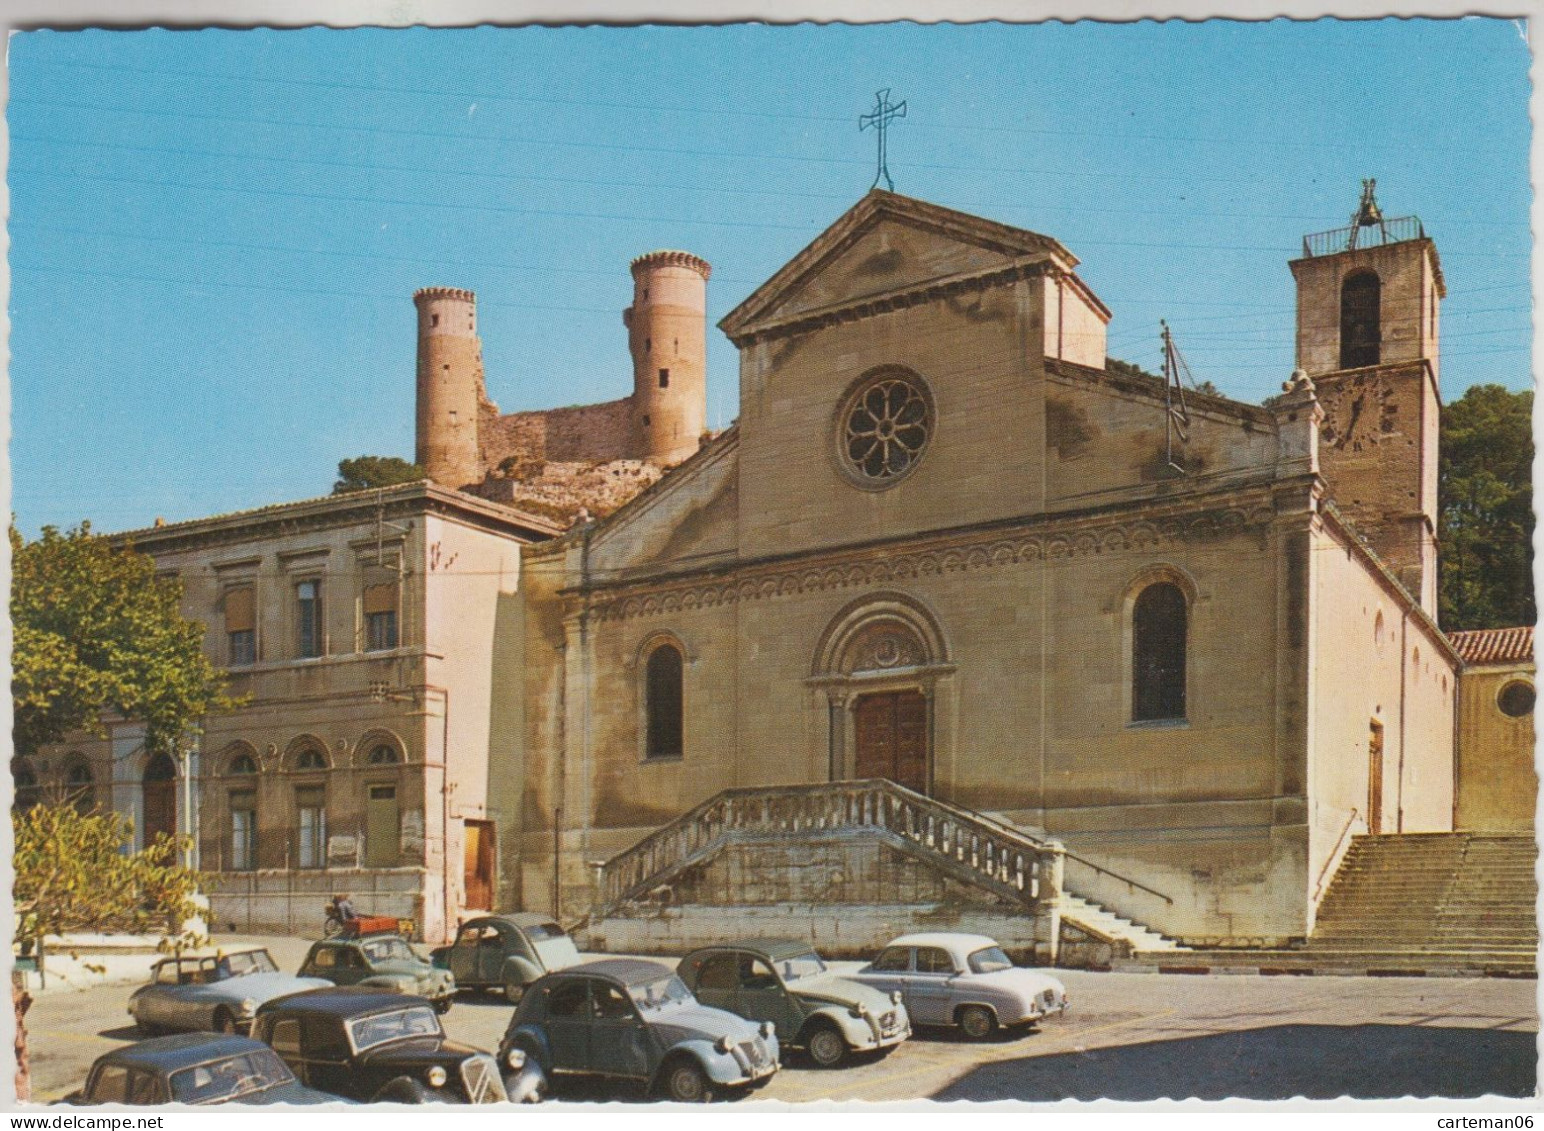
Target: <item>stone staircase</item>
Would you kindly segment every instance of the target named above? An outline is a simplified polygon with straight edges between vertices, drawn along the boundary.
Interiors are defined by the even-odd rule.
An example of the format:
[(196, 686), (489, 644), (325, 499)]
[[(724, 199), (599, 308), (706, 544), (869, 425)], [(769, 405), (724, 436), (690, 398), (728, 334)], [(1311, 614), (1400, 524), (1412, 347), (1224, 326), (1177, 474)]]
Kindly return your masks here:
[(1094, 902), (1067, 892), (1062, 892), (1060, 908), (1062, 921), (1075, 927), (1130, 954), (1166, 954), (1189, 949), (1174, 940), (1121, 916)]
[(1387, 957), (1391, 968), (1436, 966), (1514, 971), (1533, 970), (1538, 943), (1535, 866), (1537, 851), (1533, 838), (1460, 833), (1363, 836), (1355, 838), (1320, 907), (1316, 927), (1304, 950), (1322, 957), (1370, 954)]
[(1138, 954), (1115, 968), (1207, 973), (1535, 976), (1539, 935), (1536, 917), (1536, 845), (1533, 837), (1459, 833), (1368, 835), (1355, 837), (1320, 905), (1313, 933), (1302, 947), (1283, 950), (1192, 950), (1182, 957)]

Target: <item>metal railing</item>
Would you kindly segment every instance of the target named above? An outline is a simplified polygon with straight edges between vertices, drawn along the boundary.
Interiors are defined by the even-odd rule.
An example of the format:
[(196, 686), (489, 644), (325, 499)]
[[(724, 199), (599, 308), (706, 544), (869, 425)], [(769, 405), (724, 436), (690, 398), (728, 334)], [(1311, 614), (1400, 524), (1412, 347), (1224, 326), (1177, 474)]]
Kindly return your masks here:
[(1304, 258), (1330, 255), (1361, 248), (1376, 247), (1425, 238), (1424, 227), (1417, 215), (1384, 220), (1368, 225), (1355, 225), (1303, 236), (1303, 254)]
[(733, 789), (718, 794), (600, 866), (598, 911), (605, 911), (646, 894), (733, 842), (806, 839), (815, 836), (876, 836), (950, 874), (1031, 908), (1046, 899), (1056, 899), (1062, 847), (1058, 842), (1039, 839), (971, 811), (917, 793), (884, 778), (790, 786)]
[(1353, 807), (1329, 855), (1321, 868), (1317, 878), (1312, 898), (1316, 902), (1323, 890), (1326, 878), (1330, 871), (1332, 864), (1337, 864), (1340, 859), (1340, 849), (1359, 814), (1358, 808)]
[(1127, 885), (1128, 888), (1142, 891), (1160, 898), (1170, 905), (1174, 904), (1173, 898), (1157, 890), (1128, 877), (1097, 864), (1085, 858), (1068, 851), (1065, 855), (1067, 859), (1076, 861), (1094, 871), (1108, 876)]

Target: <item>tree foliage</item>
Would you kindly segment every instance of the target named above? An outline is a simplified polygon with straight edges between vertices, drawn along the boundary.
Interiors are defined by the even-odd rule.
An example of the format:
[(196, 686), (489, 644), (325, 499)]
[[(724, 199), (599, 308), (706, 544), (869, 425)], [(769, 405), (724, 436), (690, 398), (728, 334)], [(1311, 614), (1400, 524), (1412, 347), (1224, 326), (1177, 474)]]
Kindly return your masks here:
[(428, 477), (424, 469), (416, 463), (410, 463), (398, 457), (365, 456), (341, 460), (338, 465), (338, 479), (334, 485), (332, 493), (336, 495), (424, 480)]
[(163, 836), (139, 852), (126, 851), (132, 829), (116, 811), (82, 813), (70, 804), (39, 804), (12, 812), (14, 838), (15, 904), (22, 917), (22, 936), (30, 940), (72, 932), (172, 934), (199, 913), (194, 898), (203, 877), (179, 864), (188, 838)]
[(1532, 392), (1513, 393), (1498, 385), (1478, 385), (1442, 410), (1440, 453), (1440, 610), (1442, 626), (1449, 632), (1535, 623), (1536, 611), (1532, 575)]
[(145, 723), (147, 749), (174, 753), (177, 741), (197, 726), (203, 715), (239, 705), (226, 694), (224, 674), (203, 653), (205, 626), (180, 614), (182, 589), (179, 581), (157, 576), (153, 559), (94, 534), (85, 524), (65, 534), (46, 526), (37, 541), (26, 542), (13, 526), (10, 531), (14, 575), (10, 608), (14, 632), (13, 659), (14, 749), (23, 756), (78, 729), (100, 734), (102, 713), (110, 711)]

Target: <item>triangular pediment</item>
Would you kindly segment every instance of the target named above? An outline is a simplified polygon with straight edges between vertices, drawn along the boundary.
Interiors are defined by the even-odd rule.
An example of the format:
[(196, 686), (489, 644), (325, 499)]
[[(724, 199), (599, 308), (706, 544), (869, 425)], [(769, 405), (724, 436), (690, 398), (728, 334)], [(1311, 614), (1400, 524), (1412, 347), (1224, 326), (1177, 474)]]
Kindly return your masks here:
[(1053, 259), (1059, 268), (1070, 271), (1078, 261), (1054, 239), (911, 198), (874, 189), (719, 322), (724, 331), (734, 340), (760, 327), (891, 294), (903, 293), (939, 280), (968, 276), (1034, 259)]

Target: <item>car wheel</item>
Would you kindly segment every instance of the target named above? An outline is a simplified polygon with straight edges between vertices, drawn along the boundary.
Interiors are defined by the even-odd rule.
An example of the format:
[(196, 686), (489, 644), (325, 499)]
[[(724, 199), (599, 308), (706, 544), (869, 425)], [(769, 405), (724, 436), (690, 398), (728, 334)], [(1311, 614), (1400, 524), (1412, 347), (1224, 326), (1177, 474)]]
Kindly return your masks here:
[(517, 1073), (511, 1073), (504, 1077), (505, 1091), (510, 1101), (517, 1103), (539, 1103), (546, 1099), (549, 1093), (549, 1086), (545, 1075), (538, 1064), (528, 1058), (526, 1065)]
[(504, 986), (504, 996), (510, 1005), (519, 1006), (525, 994), (526, 987), (522, 983), (510, 982)]
[(665, 1082), (667, 1095), (670, 1100), (681, 1103), (702, 1103), (712, 1100), (712, 1090), (710, 1082), (699, 1065), (692, 1059), (681, 1059), (668, 1068)]
[(848, 1051), (846, 1041), (836, 1029), (828, 1025), (820, 1025), (809, 1034), (806, 1048), (809, 1055), (816, 1065), (823, 1068), (834, 1068), (841, 1064)]
[(214, 1030), (220, 1034), (234, 1035), (238, 1034), (238, 1030), (234, 1015), (228, 1010), (221, 1008), (215, 1012), (213, 1020)]
[(430, 1090), (423, 1084), (409, 1077), (398, 1077), (385, 1085), (374, 1097), (372, 1102), (383, 1102), (409, 1104), (421, 1104), (430, 1102), (432, 1097)]
[(991, 1010), (983, 1006), (972, 1005), (963, 1007), (959, 1012), (957, 1020), (960, 1028), (967, 1037), (977, 1040), (989, 1037), (996, 1028), (996, 1020)]

